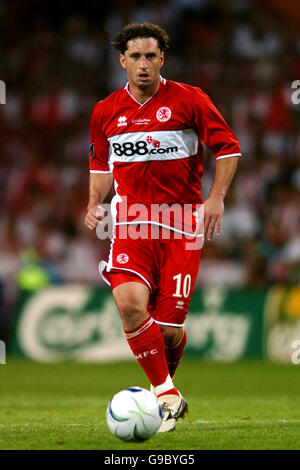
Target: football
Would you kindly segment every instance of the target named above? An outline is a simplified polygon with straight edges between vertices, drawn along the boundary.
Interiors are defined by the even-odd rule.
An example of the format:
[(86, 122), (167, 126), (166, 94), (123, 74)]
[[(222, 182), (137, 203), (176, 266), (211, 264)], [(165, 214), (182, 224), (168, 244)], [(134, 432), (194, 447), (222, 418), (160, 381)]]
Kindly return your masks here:
[(126, 441), (143, 441), (152, 437), (159, 429), (162, 419), (162, 412), (161, 407), (155, 395), (146, 389), (139, 387), (129, 387), (115, 394), (108, 404), (106, 412), (106, 422), (111, 432), (120, 439)]

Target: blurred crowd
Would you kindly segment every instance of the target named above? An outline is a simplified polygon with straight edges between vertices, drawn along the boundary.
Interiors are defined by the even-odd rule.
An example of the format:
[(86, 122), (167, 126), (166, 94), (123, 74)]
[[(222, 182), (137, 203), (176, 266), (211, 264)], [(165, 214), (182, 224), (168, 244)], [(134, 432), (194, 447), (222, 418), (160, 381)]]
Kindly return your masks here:
[[(290, 1), (290, 9), (279, 9), (280, 2), (241, 0), (197, 0), (143, 1), (117, 1), (110, 5), (92, 1), (78, 7), (76, 2), (55, 3), (29, 0), (18, 2), (14, 0), (0, 4), (0, 79), (5, 81), (7, 89), (6, 104), (0, 106), (0, 194), (1, 202), (0, 233), (0, 280), (9, 285), (18, 282), (24, 287), (50, 282), (76, 281), (101, 284), (97, 266), (100, 259), (108, 255), (109, 241), (100, 241), (83, 224), (88, 198), (88, 175), (89, 121), (95, 103), (126, 83), (126, 77), (118, 62), (118, 54), (109, 43), (126, 22), (145, 20), (160, 24), (170, 35), (171, 43), (162, 72), (163, 77), (201, 87), (207, 92), (239, 138), (243, 155), (235, 178), (225, 202), (222, 235), (205, 246), (198, 279), (198, 285), (213, 284), (236, 286), (264, 287), (273, 283), (291, 283), (300, 282), (300, 105), (292, 101), (292, 82), (300, 78), (300, 29), (293, 11), (294, 2)], [(215, 160), (206, 148), (203, 193), (207, 196), (214, 174)], [(32, 270), (25, 276), (27, 266), (38, 266), (47, 275), (42, 278)]]

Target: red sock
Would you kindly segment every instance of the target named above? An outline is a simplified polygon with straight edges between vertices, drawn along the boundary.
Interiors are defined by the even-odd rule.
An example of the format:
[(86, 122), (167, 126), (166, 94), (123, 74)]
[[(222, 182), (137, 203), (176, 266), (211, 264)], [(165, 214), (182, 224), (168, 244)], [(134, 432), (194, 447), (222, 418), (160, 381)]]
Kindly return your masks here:
[(185, 330), (183, 330), (182, 334), (178, 342), (175, 346), (171, 348), (165, 347), (165, 353), (167, 361), (168, 367), (169, 372), (171, 377), (173, 378), (176, 370), (179, 364), (183, 354), (187, 339)]
[(162, 334), (158, 326), (154, 321), (152, 317), (150, 317), (133, 330), (124, 330), (125, 335), (129, 345), (133, 353), (146, 374), (150, 382), (154, 387), (164, 383), (169, 375), (168, 367), (165, 355), (165, 346)]

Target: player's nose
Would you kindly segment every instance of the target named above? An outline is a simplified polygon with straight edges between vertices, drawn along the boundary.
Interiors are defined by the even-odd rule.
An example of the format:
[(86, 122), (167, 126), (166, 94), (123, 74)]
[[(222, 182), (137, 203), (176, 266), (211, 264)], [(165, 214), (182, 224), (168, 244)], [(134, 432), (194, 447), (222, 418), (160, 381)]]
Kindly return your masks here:
[(140, 62), (140, 68), (142, 68), (144, 70), (148, 68), (148, 66), (147, 61), (145, 57), (141, 57)]

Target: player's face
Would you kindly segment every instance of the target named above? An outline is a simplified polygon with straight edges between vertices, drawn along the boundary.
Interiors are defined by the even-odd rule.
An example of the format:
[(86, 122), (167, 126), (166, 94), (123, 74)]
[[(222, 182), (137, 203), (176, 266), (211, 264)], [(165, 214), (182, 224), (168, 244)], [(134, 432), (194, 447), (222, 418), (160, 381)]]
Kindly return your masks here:
[(136, 38), (136, 39), (128, 41), (125, 53), (120, 55), (120, 60), (122, 67), (126, 69), (129, 83), (140, 88), (145, 88), (152, 87), (159, 79), (159, 73), (164, 61), (164, 53), (159, 50), (157, 40), (153, 38)]

